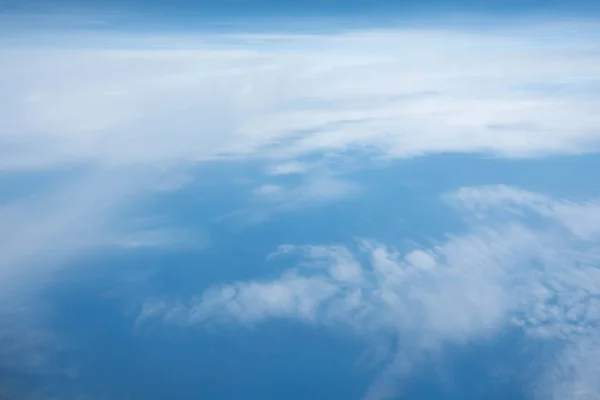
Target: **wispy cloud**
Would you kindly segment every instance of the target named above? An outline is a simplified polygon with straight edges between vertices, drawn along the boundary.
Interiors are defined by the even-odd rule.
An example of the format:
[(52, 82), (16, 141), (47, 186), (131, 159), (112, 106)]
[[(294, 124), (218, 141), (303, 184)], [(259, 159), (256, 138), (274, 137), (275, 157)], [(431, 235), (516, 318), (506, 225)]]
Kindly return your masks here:
[(325, 203), (345, 198), (360, 191), (360, 186), (353, 182), (334, 176), (320, 175), (310, 177), (297, 184), (277, 185), (267, 184), (257, 187), (254, 192), (255, 196), (262, 201), (279, 204), (284, 208), (295, 208), (316, 203)]
[[(534, 157), (550, 154), (574, 154), (598, 151), (600, 115), (597, 91), (590, 90), (600, 83), (599, 34), (594, 27), (551, 24), (474, 32), (457, 29), (416, 29), (352, 32), (324, 35), (212, 35), (187, 37), (104, 34), (88, 36), (57, 34), (44, 41), (31, 35), (26, 49), (0, 39), (0, 171), (11, 174), (26, 170), (47, 172), (66, 165), (82, 169), (80, 178), (40, 198), (29, 198), (0, 208), (0, 289), (2, 298), (21, 295), (18, 288), (42, 281), (45, 275), (108, 239), (113, 224), (128, 206), (149, 193), (176, 190), (190, 181), (188, 175), (163, 173), (210, 160), (269, 158), (272, 166), (268, 180), (258, 183), (253, 201), (270, 210), (293, 209), (304, 205), (331, 203), (355, 193), (361, 188), (341, 175), (322, 174), (298, 160), (361, 150), (375, 157), (400, 158), (447, 152), (486, 153), (504, 157)], [(489, 239), (455, 238), (439, 249), (422, 250), (401, 261), (379, 245), (371, 244), (372, 263), (356, 274), (345, 270), (307, 277), (291, 274), (264, 299), (243, 285), (235, 289), (231, 299), (246, 295), (264, 309), (257, 316), (292, 313), (269, 303), (269, 298), (285, 298), (291, 310), (300, 309), (316, 323), (326, 321), (321, 312), (334, 313), (332, 304), (377, 299), (374, 308), (340, 311), (333, 319), (343, 325), (353, 325), (355, 311), (362, 319), (388, 313), (387, 320), (374, 320), (375, 326), (396, 333), (395, 297), (379, 298), (391, 291), (372, 292), (366, 290), (388, 280), (394, 292), (401, 285), (398, 271), (408, 267), (411, 277), (434, 276), (438, 265), (463, 264), (445, 253), (462, 241), (491, 252), (505, 248), (508, 257), (524, 257), (504, 235), (537, 243), (537, 233), (519, 226), (478, 232)], [(467, 267), (448, 268), (449, 279), (468, 287), (456, 296), (458, 314), (455, 322), (436, 319), (444, 313), (431, 304), (427, 320), (403, 310), (417, 326), (438, 324), (447, 337), (459, 337), (461, 331), (486, 332), (493, 329), (510, 306), (503, 286), (489, 276), (499, 273), (493, 265), (472, 276), (489, 285), (488, 297), (469, 308), (469, 282), (450, 273)], [(530, 200), (534, 211), (546, 207), (556, 220), (569, 219), (569, 230), (590, 239), (597, 232), (584, 213), (596, 211), (593, 204), (582, 213), (581, 205), (537, 200)], [(154, 233), (144, 234), (128, 244), (163, 243), (163, 237)], [(427, 282), (417, 298), (402, 301), (430, 304)], [(275, 181), (296, 172), (304, 174), (297, 184)], [(498, 308), (494, 314), (479, 309), (486, 305)], [(307, 298), (313, 288), (318, 295), (315, 303)], [(496, 240), (502, 242), (489, 251), (486, 246)], [(456, 298), (451, 289), (441, 300)]]
[(262, 184), (255, 187), (247, 204), (242, 208), (225, 215), (220, 219), (233, 219), (244, 224), (253, 224), (263, 222), (280, 213), (297, 211), (309, 208), (320, 207), (328, 205), (358, 196), (362, 193), (362, 187), (357, 183), (327, 171), (320, 171), (304, 176), (298, 180), (282, 182), (269, 182), (268, 178)]
[(188, 232), (157, 221), (150, 221), (144, 224), (136, 223), (130, 215), (131, 209), (140, 199), (165, 189), (160, 183), (162, 174), (125, 168), (115, 171), (94, 168), (80, 170), (65, 179), (58, 179), (50, 173), (46, 176), (49, 181), (48, 188), (35, 196), (27, 194), (0, 206), (0, 308), (0, 368), (20, 368), (26, 366), (36, 371), (48, 367), (49, 357), (61, 347), (60, 339), (48, 329), (46, 323), (53, 311), (37, 297), (49, 282), (55, 282), (57, 272), (69, 266), (77, 265), (78, 260), (94, 256), (98, 250), (109, 248), (174, 248), (205, 247), (208, 243), (208, 236), (203, 232)]
[(270, 167), (267, 172), (271, 175), (290, 175), (303, 173), (311, 169), (312, 166), (310, 164), (298, 162), (286, 162), (288, 163), (277, 164)]
[[(583, 26), (578, 30), (550, 23), (545, 26), (477, 32), (433, 29), (357, 32), (330, 35), (280, 36), (262, 38), (260, 49), (251, 35), (237, 37), (215, 36), (187, 38), (189, 43), (205, 43), (185, 50), (173, 50), (181, 38), (165, 36), (166, 49), (126, 50), (70, 50), (48, 47), (43, 51), (1, 49), (0, 100), (0, 136), (3, 146), (1, 169), (32, 168), (84, 161), (119, 164), (197, 161), (223, 157), (256, 155), (287, 158), (309, 153), (368, 148), (391, 157), (407, 157), (440, 152), (480, 152), (512, 157), (530, 157), (548, 154), (597, 152), (599, 117), (597, 92), (584, 89), (599, 84), (598, 33)], [(106, 36), (114, 46), (127, 37)]]
[[(18, 368), (24, 366), (46, 367), (46, 357), (57, 348), (56, 338), (44, 325), (48, 309), (37, 297), (41, 287), (52, 280), (54, 273), (77, 257), (85, 254), (99, 244), (104, 245), (109, 227), (127, 206), (134, 187), (125, 184), (112, 174), (96, 171), (73, 179), (66, 183), (58, 184), (50, 192), (38, 197), (30, 196), (14, 203), (0, 206), (0, 247), (2, 251), (0, 255), (0, 317), (4, 322), (0, 327), (0, 368)], [(37, 360), (32, 364), (31, 359)]]
[[(594, 353), (583, 351), (598, 342), (600, 323), (600, 278), (598, 242), (571, 229), (538, 229), (517, 215), (505, 214), (492, 220), (481, 220), (466, 233), (448, 236), (447, 240), (433, 247), (415, 249), (404, 254), (376, 242), (360, 241), (357, 246), (283, 246), (272, 257), (299, 255), (301, 260), (295, 268), (290, 269), (274, 280), (243, 281), (212, 287), (197, 300), (174, 304), (164, 300), (146, 307), (139, 318), (160, 317), (167, 321), (186, 324), (218, 324), (229, 323), (256, 324), (272, 318), (291, 318), (310, 324), (351, 331), (369, 343), (383, 336), (392, 337), (402, 345), (367, 393), (364, 399), (386, 399), (395, 396), (422, 357), (445, 343), (462, 343), (495, 336), (515, 326), (534, 339), (560, 344), (561, 348), (552, 366), (538, 376), (542, 398), (565, 398), (581, 400), (600, 394), (596, 372), (600, 367)], [(453, 194), (454, 199), (469, 207), (475, 197), (479, 205), (504, 211), (506, 204), (498, 201), (497, 193), (511, 193), (510, 199), (529, 199), (517, 205), (522, 208), (530, 206), (530, 199), (543, 199), (553, 205), (563, 201), (505, 186), (464, 188)], [(565, 220), (545, 212), (545, 208), (532, 208), (550, 223), (560, 227)], [(586, 203), (568, 203), (572, 209), (587, 210), (594, 219), (600, 211), (588, 208)]]
[[(46, 171), (63, 164), (113, 170), (115, 185), (106, 177), (100, 184), (116, 203), (130, 196), (120, 194), (124, 187), (137, 185), (138, 171), (148, 168), (160, 171), (218, 158), (273, 157), (272, 176), (306, 171), (308, 165), (298, 161), (296, 156), (337, 154), (358, 149), (368, 150), (376, 157), (406, 157), (445, 152), (485, 152), (505, 156), (535, 156), (551, 153), (579, 153), (597, 150), (599, 115), (597, 93), (581, 89), (598, 83), (600, 75), (597, 34), (586, 24), (575, 30), (570, 24), (550, 24), (535, 26), (490, 30), (473, 35), (461, 29), (416, 29), (352, 32), (324, 35), (209, 35), (184, 38), (164, 35), (160, 48), (138, 48), (145, 43), (158, 43), (151, 37), (112, 34), (96, 35), (97, 48), (61, 48), (63, 36), (56, 36), (41, 49), (29, 50), (3, 45), (0, 51), (0, 170), (8, 173), (25, 169)], [(319, 177), (315, 173), (298, 186), (276, 182), (260, 182), (256, 198), (285, 205), (344, 198), (357, 187), (341, 177)], [(59, 187), (54, 216), (46, 215), (35, 223), (56, 217), (58, 227), (67, 223), (58, 215), (74, 213), (68, 196), (92, 198), (93, 182), (66, 189)], [(157, 181), (156, 190), (175, 190), (189, 181), (184, 174)], [(90, 218), (104, 218), (110, 208), (89, 205)], [(16, 220), (23, 213), (4, 210), (20, 227), (29, 225)], [(88, 229), (84, 218), (69, 218), (80, 229)], [(30, 247), (44, 240), (28, 240)], [(35, 238), (44, 230), (31, 231)], [(176, 43), (186, 43), (183, 50)]]
[(498, 210), (521, 214), (526, 211), (535, 213), (559, 223), (581, 238), (594, 239), (600, 232), (600, 200), (594, 199), (582, 203), (567, 199), (554, 199), (550, 197), (504, 185), (491, 185), (475, 188), (464, 188), (453, 194), (445, 197), (452, 202), (456, 200), (465, 209), (479, 217), (485, 217), (488, 212)]

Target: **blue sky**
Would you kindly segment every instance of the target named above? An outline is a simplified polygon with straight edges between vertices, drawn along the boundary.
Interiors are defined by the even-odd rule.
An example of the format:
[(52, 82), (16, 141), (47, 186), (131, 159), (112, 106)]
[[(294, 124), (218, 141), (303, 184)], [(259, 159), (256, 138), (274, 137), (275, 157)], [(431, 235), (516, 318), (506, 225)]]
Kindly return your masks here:
[(78, 0), (59, 0), (51, 2), (36, 0), (17, 1), (3, 0), (0, 4), (1, 16), (4, 28), (12, 32), (35, 31), (46, 29), (67, 29), (118, 30), (144, 32), (187, 32), (191, 31), (215, 32), (219, 31), (254, 32), (276, 31), (281, 32), (326, 32), (351, 29), (408, 26), (427, 26), (468, 25), (483, 28), (503, 24), (559, 17), (563, 19), (592, 17), (600, 12), (600, 8), (596, 1), (586, 0), (565, 1), (557, 0), (502, 0), (498, 1), (444, 0), (411, 1), (405, 0), (307, 0), (303, 1), (247, 0), (153, 0), (149, 1), (127, 0), (82, 1)]
[(299, 2), (141, 2), (0, 2), (0, 324), (0, 398), (45, 400), (164, 399), (356, 399), (587, 400), (600, 396), (600, 191), (596, 171), (600, 171), (600, 36), (595, 2), (408, 2), (317, 1)]

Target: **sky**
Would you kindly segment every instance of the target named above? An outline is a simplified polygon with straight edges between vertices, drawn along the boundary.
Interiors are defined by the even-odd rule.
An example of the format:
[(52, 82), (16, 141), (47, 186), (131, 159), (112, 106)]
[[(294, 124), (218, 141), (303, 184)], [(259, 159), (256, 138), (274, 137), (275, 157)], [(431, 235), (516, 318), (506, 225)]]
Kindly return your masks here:
[(248, 400), (440, 400), (592, 400), (600, 397), (600, 119), (600, 17), (597, 2), (521, 1), (288, 1), (253, 0), (201, 1), (0, 1), (0, 399), (15, 400)]

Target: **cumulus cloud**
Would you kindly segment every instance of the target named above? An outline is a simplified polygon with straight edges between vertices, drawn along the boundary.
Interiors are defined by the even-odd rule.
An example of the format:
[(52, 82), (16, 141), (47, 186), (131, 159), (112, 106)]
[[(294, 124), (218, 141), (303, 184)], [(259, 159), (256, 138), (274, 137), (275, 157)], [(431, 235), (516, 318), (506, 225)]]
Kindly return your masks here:
[[(311, 325), (326, 326), (334, 330), (349, 330), (369, 343), (383, 336), (391, 338), (399, 343), (390, 361), (365, 395), (364, 399), (385, 399), (394, 397), (423, 355), (436, 350), (446, 343), (466, 344), (470, 341), (494, 337), (516, 327), (533, 340), (559, 345), (554, 362), (538, 375), (539, 389), (534, 392), (542, 398), (585, 400), (600, 394), (597, 384), (600, 365), (592, 350), (600, 338), (600, 250), (598, 241), (571, 229), (542, 229), (530, 224), (509, 207), (510, 212), (493, 220), (481, 220), (466, 233), (449, 235), (446, 240), (430, 248), (418, 248), (404, 254), (380, 243), (362, 240), (353, 246), (285, 245), (269, 257), (299, 256), (300, 262), (276, 279), (234, 282), (210, 288), (197, 299), (175, 304), (161, 300), (159, 309), (154, 302), (144, 308), (139, 320), (152, 317), (183, 324), (220, 324), (229, 323), (256, 324), (272, 318), (296, 319)], [(501, 211), (509, 206), (528, 207), (555, 226), (568, 226), (569, 215), (548, 213), (546, 208), (531, 206), (541, 199), (547, 204), (562, 205), (564, 201), (506, 186), (461, 188), (450, 196), (461, 206), (470, 208), (475, 198), (478, 205)], [(587, 210), (592, 218), (600, 211), (588, 208), (588, 203), (567, 203), (574, 209)]]

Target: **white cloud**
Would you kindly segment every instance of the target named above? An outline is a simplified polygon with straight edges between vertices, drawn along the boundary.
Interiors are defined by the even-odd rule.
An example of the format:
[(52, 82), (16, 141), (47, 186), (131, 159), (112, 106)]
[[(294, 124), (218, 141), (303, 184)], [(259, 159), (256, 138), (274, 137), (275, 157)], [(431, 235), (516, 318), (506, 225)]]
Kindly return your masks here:
[(210, 242), (209, 236), (198, 229), (192, 232), (181, 229), (156, 227), (156, 228), (133, 230), (126, 230), (123, 232), (110, 231), (104, 244), (99, 236), (95, 245), (115, 246), (123, 248), (135, 249), (146, 248), (155, 248), (175, 250), (192, 249), (198, 250), (207, 247)]
[[(571, 229), (537, 229), (519, 216), (509, 213), (493, 220), (482, 220), (467, 233), (449, 236), (446, 241), (427, 249), (416, 249), (404, 255), (375, 242), (361, 241), (358, 248), (339, 246), (282, 246), (273, 256), (300, 254), (302, 262), (276, 279), (238, 282), (210, 288), (198, 299), (174, 306), (163, 300), (162, 309), (150, 316), (186, 324), (244, 323), (255, 324), (273, 318), (295, 318), (310, 324), (351, 331), (370, 342), (382, 336), (395, 338), (401, 345), (367, 393), (364, 399), (386, 399), (394, 396), (424, 355), (439, 348), (444, 343), (462, 343), (498, 335), (511, 327), (518, 327), (531, 338), (560, 344), (562, 349), (545, 371), (539, 371), (540, 398), (584, 400), (600, 395), (599, 380), (600, 364), (592, 349), (600, 338), (600, 243)], [(564, 220), (542, 207), (534, 206), (541, 198), (545, 204), (560, 205), (563, 201), (505, 186), (461, 189), (451, 197), (468, 208), (474, 205), (502, 210), (507, 206), (529, 207), (555, 226), (563, 226)], [(600, 210), (589, 208), (587, 203), (569, 203), (569, 208), (587, 210), (593, 219)]]
[(309, 207), (320, 206), (343, 200), (361, 193), (362, 188), (356, 183), (327, 172), (321, 171), (317, 174), (311, 174), (302, 178), (298, 183), (278, 184), (267, 183), (257, 186), (253, 191), (253, 197), (246, 207), (229, 214), (223, 218), (229, 218), (233, 217), (246, 223), (263, 222), (275, 214), (297, 210)]
[(311, 168), (311, 165), (309, 164), (297, 162), (286, 162), (288, 163), (279, 164), (271, 166), (268, 170), (268, 173), (272, 175), (285, 175), (298, 174), (303, 173), (307, 171)]
[[(84, 254), (98, 245), (97, 241), (104, 241), (108, 228), (127, 206), (131, 195), (140, 187), (133, 187), (128, 180), (126, 186), (120, 178), (124, 176), (98, 171), (77, 177), (41, 196), (30, 196), (15, 203), (0, 206), (0, 283), (0, 320), (4, 321), (0, 326), (0, 354), (0, 367), (40, 366), (51, 351), (56, 349), (56, 339), (51, 332), (47, 332), (44, 324), (47, 308), (36, 298), (41, 286), (52, 280), (53, 273), (77, 256)], [(34, 366), (29, 359), (37, 360)]]
[(280, 186), (276, 185), (266, 184), (267, 185), (262, 185), (258, 187), (254, 190), (254, 194), (261, 197), (266, 198), (278, 198), (281, 194), (284, 189)]
[(526, 210), (532, 211), (546, 218), (550, 218), (563, 225), (574, 234), (584, 238), (593, 238), (600, 233), (600, 200), (596, 199), (583, 203), (579, 203), (566, 199), (555, 199), (542, 195), (504, 185), (490, 185), (476, 188), (464, 188), (446, 198), (451, 201), (458, 200), (461, 206), (481, 217), (488, 211), (499, 210), (520, 213)]
[[(61, 179), (50, 173), (45, 177), (49, 180), (47, 190), (18, 198), (10, 203), (0, 204), (0, 318), (3, 322), (0, 326), (0, 367), (19, 368), (25, 366), (40, 368), (49, 366), (44, 364), (53, 352), (60, 348), (60, 340), (44, 325), (51, 311), (38, 296), (41, 290), (57, 279), (56, 273), (67, 266), (73, 266), (78, 259), (93, 256), (98, 249), (112, 248), (193, 246), (200, 249), (208, 244), (208, 237), (202, 232), (188, 232), (171, 228), (168, 224), (149, 221), (143, 224), (136, 224), (128, 214), (133, 206), (142, 198), (165, 188), (156, 186), (156, 174), (151, 171), (123, 168), (118, 171), (98, 169), (78, 171), (68, 178)], [(80, 263), (80, 268), (90, 263)]]
[(358, 184), (333, 176), (319, 176), (310, 178), (293, 188), (289, 196), (293, 204), (311, 203), (318, 202), (328, 202), (338, 200), (360, 191), (360, 188)]
[[(0, 49), (0, 140), (3, 144), (0, 168), (7, 170), (87, 161), (108, 164), (129, 164), (198, 161), (217, 157), (254, 155), (287, 158), (314, 152), (369, 148), (394, 158), (441, 152), (483, 152), (515, 157), (598, 151), (599, 104), (596, 92), (585, 88), (597, 86), (600, 79), (597, 32), (582, 24), (578, 29), (549, 23), (545, 25), (474, 32), (456, 29), (435, 29), (352, 32), (344, 34), (264, 37), (259, 49), (253, 36), (164, 37), (160, 50), (99, 49), (71, 50), (47, 47), (44, 51)], [(105, 36), (104, 40), (116, 46), (130, 37)], [(205, 43), (180, 50), (177, 43), (195, 43)], [(140, 43), (158, 38), (137, 37)]]
[[(407, 157), (446, 152), (490, 153), (505, 157), (531, 157), (543, 155), (596, 152), (600, 133), (600, 103), (594, 90), (600, 81), (599, 40), (594, 28), (552, 25), (471, 33), (455, 29), (398, 30), (319, 35), (157, 37), (98, 35), (90, 41), (79, 35), (53, 36), (42, 44), (30, 36), (34, 48), (14, 48), (5, 40), (0, 49), (0, 172), (27, 170), (47, 172), (59, 166), (78, 166), (89, 173), (43, 197), (1, 207), (0, 214), (0, 282), (4, 297), (17, 296), (21, 287), (32, 287), (51, 271), (107, 239), (112, 224), (130, 204), (149, 192), (176, 190), (190, 181), (188, 175), (168, 172), (209, 160), (261, 157), (272, 158), (271, 176), (304, 172), (298, 157), (366, 150), (376, 157)], [(287, 300), (291, 310), (303, 309), (318, 322), (325, 303), (347, 298), (360, 304), (364, 296), (388, 296), (389, 291), (363, 293), (360, 283), (389, 272), (397, 282), (395, 265), (406, 267), (414, 277), (433, 273), (445, 257), (437, 250), (408, 254), (403, 261), (374, 246), (372, 274), (338, 263), (338, 268), (316, 281), (301, 277), (286, 277), (294, 289), (286, 293), (279, 285), (269, 290)], [(256, 198), (269, 212), (341, 200), (361, 189), (339, 175), (312, 173), (296, 185), (260, 182)], [(499, 322), (481, 307), (508, 308), (505, 294), (493, 279), (486, 298), (472, 308), (467, 288), (457, 298), (462, 299), (456, 320), (443, 320), (445, 314), (431, 305), (429, 323), (452, 337), (459, 337), (464, 327), (485, 333)], [(558, 220), (569, 220), (568, 228), (582, 237), (594, 237), (597, 229), (585, 213), (595, 211), (595, 202), (583, 213), (580, 205), (543, 203)], [(311, 285), (332, 285), (353, 288), (352, 292), (337, 292), (314, 303), (302, 303)], [(255, 317), (285, 313), (258, 295), (265, 311)], [(153, 234), (138, 238), (136, 244), (163, 242), (163, 238)], [(347, 326), (355, 309), (350, 309), (333, 316)], [(399, 300), (391, 296), (377, 300), (387, 308)], [(428, 303), (428, 291), (424, 288), (420, 298), (405, 301)], [(388, 322), (374, 324), (394, 331), (393, 314)], [(379, 310), (360, 310), (361, 317), (369, 318)], [(246, 293), (246, 285), (235, 290), (234, 299)], [(515, 234), (529, 238), (529, 232), (515, 228)], [(425, 323), (405, 309), (407, 318)], [(480, 277), (485, 282), (493, 268)]]
[(417, 268), (426, 269), (430, 269), (434, 267), (436, 263), (434, 257), (430, 254), (421, 250), (414, 250), (405, 256), (405, 261), (409, 264)]
[[(27, 204), (43, 216), (35, 220), (19, 207), (3, 209), (5, 232), (0, 245), (11, 249), (4, 258), (17, 254), (27, 257), (67, 236), (51, 234), (55, 230), (84, 231), (114, 217), (110, 211), (129, 201), (148, 169), (163, 177), (154, 183), (156, 190), (176, 190), (191, 179), (180, 168), (216, 158), (273, 157), (272, 174), (300, 172), (308, 166), (299, 162), (296, 156), (332, 154), (360, 149), (373, 150), (372, 156), (405, 157), (444, 152), (489, 152), (503, 156), (534, 156), (550, 153), (575, 153), (596, 151), (600, 113), (596, 91), (585, 89), (598, 84), (600, 77), (597, 34), (589, 25), (547, 24), (542, 26), (512, 27), (476, 33), (457, 29), (416, 29), (352, 32), (324, 35), (211, 35), (190, 37), (101, 34), (88, 41), (63, 46), (69, 35), (56, 35), (42, 44), (33, 36), (28, 39), (36, 48), (16, 48), (4, 41), (0, 50), (0, 170), (8, 173), (24, 169), (46, 171), (65, 164), (109, 171), (98, 183), (93, 173), (71, 188), (56, 187), (56, 196)], [(339, 200), (359, 190), (353, 182), (310, 168), (313, 173), (298, 186), (262, 181), (260, 185), (279, 185), (282, 189), (277, 196), (259, 196), (284, 208)], [(573, 228), (589, 235), (590, 224), (567, 207), (562, 208), (569, 218), (582, 220)], [(93, 200), (96, 184), (116, 207), (105, 207)], [(81, 235), (73, 235), (76, 241), (62, 240), (58, 248), (79, 242)], [(76, 216), (83, 207), (85, 216)]]

